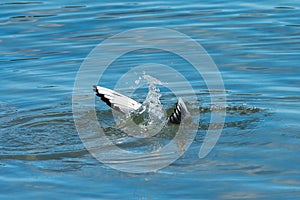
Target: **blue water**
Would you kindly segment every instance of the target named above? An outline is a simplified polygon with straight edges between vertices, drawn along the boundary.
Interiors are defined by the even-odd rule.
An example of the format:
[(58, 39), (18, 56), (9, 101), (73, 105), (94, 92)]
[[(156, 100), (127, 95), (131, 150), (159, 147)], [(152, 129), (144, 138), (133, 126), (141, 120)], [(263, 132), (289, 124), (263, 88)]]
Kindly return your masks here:
[[(300, 4), (299, 0), (275, 1), (224, 1), (216, 0), (204, 2), (194, 0), (190, 1), (118, 1), (97, 1), (89, 2), (76, 0), (58, 1), (17, 1), (5, 0), (0, 2), (0, 78), (0, 199), (253, 199), (300, 199), (300, 163), (299, 159), (300, 147), (299, 125), (300, 115)], [(156, 172), (143, 174), (134, 174), (117, 171), (101, 163), (91, 156), (82, 143), (75, 128), (72, 112), (72, 93), (77, 71), (84, 60), (94, 47), (107, 38), (126, 30), (147, 27), (157, 27), (168, 28), (179, 31), (189, 36), (202, 45), (213, 59), (221, 73), (225, 85), (227, 102), (227, 112), (225, 124), (217, 144), (209, 155), (202, 159), (198, 159), (198, 152), (209, 124), (210, 110), (209, 94), (204, 82), (193, 78), (193, 72), (186, 71), (190, 81), (195, 87), (198, 97), (201, 101), (201, 119), (195, 140), (185, 154), (170, 166)], [(168, 54), (162, 54), (155, 57), (148, 56), (147, 60), (172, 66), (184, 71), (186, 67), (183, 61)], [(142, 64), (141, 60), (131, 56), (125, 56), (114, 63), (121, 69)], [(117, 77), (122, 75), (122, 70), (109, 70), (103, 81), (104, 86), (113, 88)], [(174, 103), (174, 97), (170, 96), (170, 100), (166, 97), (162, 103)]]

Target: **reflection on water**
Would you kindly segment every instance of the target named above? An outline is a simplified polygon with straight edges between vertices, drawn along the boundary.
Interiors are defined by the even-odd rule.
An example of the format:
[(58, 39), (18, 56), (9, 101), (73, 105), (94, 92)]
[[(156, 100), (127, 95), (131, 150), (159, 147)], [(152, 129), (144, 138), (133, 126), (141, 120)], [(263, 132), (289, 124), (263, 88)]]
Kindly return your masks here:
[[(284, 2), (256, 1), (215, 1), (205, 2), (191, 1), (187, 3), (183, 1), (164, 2), (160, 1), (101, 2), (65, 1), (18, 1), (6, 0), (0, 3), (0, 73), (1, 77), (0, 98), (0, 187), (4, 192), (0, 192), (0, 199), (41, 198), (93, 198), (118, 199), (125, 196), (135, 199), (156, 199), (185, 198), (227, 199), (282, 198), (295, 199), (300, 193), (299, 160), (299, 87), (300, 5), (298, 1), (289, 0)], [(114, 88), (116, 82), (124, 73), (139, 65), (152, 62), (164, 64), (184, 73), (196, 92), (201, 104), (200, 108), (187, 101), (188, 109), (200, 111), (200, 122), (196, 137), (189, 149), (183, 156), (170, 166), (156, 173), (139, 175), (122, 173), (111, 169), (95, 160), (84, 147), (77, 133), (73, 120), (71, 100), (73, 86), (76, 73), (84, 59), (93, 48), (106, 38), (128, 29), (142, 27), (166, 27), (183, 32), (199, 42), (213, 58), (223, 77), (227, 96), (226, 119), (222, 135), (213, 151), (205, 159), (199, 159), (197, 156), (210, 122), (210, 95), (218, 95), (218, 91), (208, 91), (204, 81), (195, 78), (193, 69), (184, 59), (170, 53), (151, 50), (142, 50), (129, 53), (114, 62), (101, 81), (104, 87)], [(114, 128), (114, 123), (110, 109), (102, 105), (96, 104), (97, 114), (108, 135), (122, 148), (135, 151), (149, 150), (148, 141), (131, 138)], [(172, 111), (177, 99), (166, 88), (161, 87), (161, 102), (168, 115)], [(174, 127), (164, 133), (152, 138), (153, 149), (156, 141), (165, 145), (171, 140)], [(144, 89), (140, 89), (133, 94), (135, 99), (142, 100), (146, 98)], [(190, 95), (183, 88), (181, 94), (187, 99)], [(83, 183), (86, 187), (82, 191)]]

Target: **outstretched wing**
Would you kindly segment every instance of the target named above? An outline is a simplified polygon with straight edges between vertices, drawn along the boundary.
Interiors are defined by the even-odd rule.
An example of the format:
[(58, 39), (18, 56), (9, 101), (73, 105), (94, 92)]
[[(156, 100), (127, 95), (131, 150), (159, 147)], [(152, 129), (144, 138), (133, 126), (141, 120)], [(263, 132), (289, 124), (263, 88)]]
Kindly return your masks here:
[(102, 101), (103, 101), (109, 106), (114, 109), (119, 111), (125, 114), (127, 114), (135, 110), (138, 110), (142, 105), (142, 104), (126, 96), (114, 91), (103, 87), (97, 86), (93, 86), (94, 89), (93, 89), (96, 93), (96, 95), (100, 97)]
[(191, 116), (185, 104), (181, 98), (179, 96), (178, 101), (176, 107), (174, 110), (174, 112), (170, 115), (169, 120), (170, 123), (179, 124), (185, 119)]

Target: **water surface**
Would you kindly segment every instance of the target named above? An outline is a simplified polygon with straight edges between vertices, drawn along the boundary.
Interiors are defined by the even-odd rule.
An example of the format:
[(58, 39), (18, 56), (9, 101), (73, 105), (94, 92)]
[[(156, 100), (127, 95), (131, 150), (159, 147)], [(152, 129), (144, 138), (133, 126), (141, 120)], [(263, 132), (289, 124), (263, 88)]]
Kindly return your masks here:
[[(1, 81), (0, 94), (0, 199), (62, 199), (66, 198), (79, 199), (246, 199), (298, 199), (300, 195), (300, 164), (299, 160), (300, 146), (299, 128), (300, 74), (300, 2), (295, 0), (282, 1), (212, 1), (208, 2), (190, 1), (174, 1), (170, 2), (156, 1), (113, 1), (89, 2), (76, 0), (72, 1), (17, 1), (5, 0), (0, 3), (0, 68)], [(210, 154), (203, 159), (198, 159), (198, 152), (209, 124), (210, 112), (210, 94), (203, 81), (193, 78), (193, 72), (189, 71), (184, 60), (169, 54), (140, 55), (136, 58), (132, 55), (126, 55), (115, 62), (116, 67), (107, 72), (103, 82), (103, 86), (113, 88), (116, 80), (129, 68), (150, 61), (168, 65), (183, 71), (194, 86), (201, 101), (201, 119), (195, 140), (187, 152), (173, 164), (155, 173), (143, 174), (133, 174), (116, 171), (100, 163), (90, 155), (83, 145), (78, 135), (73, 121), (71, 100), (73, 87), (77, 71), (84, 59), (94, 47), (107, 38), (128, 28), (163, 27), (177, 30), (193, 38), (203, 46), (211, 56), (220, 70), (225, 84), (227, 101), (227, 112), (225, 125), (218, 143)], [(166, 93), (161, 102), (169, 106), (176, 101), (172, 95)], [(134, 94), (141, 100), (145, 98), (143, 90)]]

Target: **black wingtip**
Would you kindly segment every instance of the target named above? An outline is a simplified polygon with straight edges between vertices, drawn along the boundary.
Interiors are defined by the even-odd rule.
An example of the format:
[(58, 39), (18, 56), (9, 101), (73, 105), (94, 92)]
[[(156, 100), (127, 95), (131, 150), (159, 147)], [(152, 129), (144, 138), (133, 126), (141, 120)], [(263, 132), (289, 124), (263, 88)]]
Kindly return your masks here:
[(109, 107), (112, 107), (112, 105), (109, 99), (105, 97), (105, 95), (99, 92), (99, 91), (96, 85), (93, 85), (93, 90), (96, 94), (97, 96), (101, 98), (102, 101), (106, 103)]
[(173, 112), (170, 116), (169, 118), (169, 122), (175, 124), (180, 124), (181, 122), (181, 109), (179, 103), (177, 103), (175, 108)]
[(95, 85), (93, 85), (93, 91), (97, 93), (98, 93), (97, 86)]
[(169, 122), (175, 124), (179, 124), (185, 119), (190, 117), (191, 116), (185, 104), (181, 98), (179, 98), (173, 113), (171, 114), (169, 118)]

